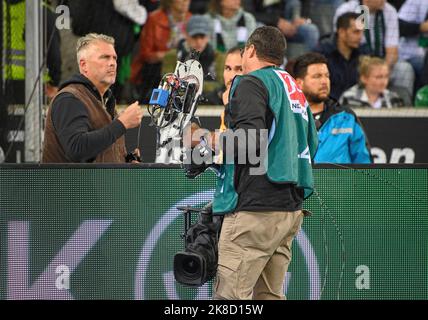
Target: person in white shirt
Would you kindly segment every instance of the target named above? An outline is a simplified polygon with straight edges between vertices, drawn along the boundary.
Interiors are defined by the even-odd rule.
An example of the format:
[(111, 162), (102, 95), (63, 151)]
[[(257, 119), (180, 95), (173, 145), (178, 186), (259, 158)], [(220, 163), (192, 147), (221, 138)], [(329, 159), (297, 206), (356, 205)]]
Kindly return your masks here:
[(406, 0), (398, 12), (400, 31), (399, 58), (402, 60), (408, 61), (412, 66), (416, 74), (416, 90), (423, 85), (421, 80), (424, 64), (424, 60), (428, 45), (428, 1), (412, 0)]

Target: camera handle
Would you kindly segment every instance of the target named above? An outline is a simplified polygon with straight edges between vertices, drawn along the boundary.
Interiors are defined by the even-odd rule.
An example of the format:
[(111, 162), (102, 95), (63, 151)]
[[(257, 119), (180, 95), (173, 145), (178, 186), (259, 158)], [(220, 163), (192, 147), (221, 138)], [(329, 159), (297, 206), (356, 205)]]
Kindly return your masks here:
[(180, 206), (176, 208), (181, 211), (184, 215), (184, 233), (181, 234), (181, 237), (184, 239), (185, 245), (186, 248), (188, 244), (186, 239), (187, 239), (186, 235), (192, 224), (191, 223), (191, 218), (192, 212), (196, 212), (199, 213), (205, 209), (203, 208), (196, 208), (188, 206), (183, 206), (185, 207)]

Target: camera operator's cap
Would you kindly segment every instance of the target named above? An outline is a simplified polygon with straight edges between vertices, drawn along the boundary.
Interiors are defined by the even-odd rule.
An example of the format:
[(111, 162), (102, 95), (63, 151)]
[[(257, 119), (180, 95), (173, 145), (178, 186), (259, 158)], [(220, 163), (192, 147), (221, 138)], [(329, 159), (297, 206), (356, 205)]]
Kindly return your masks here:
[(210, 26), (210, 22), (207, 17), (200, 15), (193, 15), (189, 20), (186, 27), (186, 32), (190, 35), (188, 36), (203, 35), (209, 35), (211, 32)]

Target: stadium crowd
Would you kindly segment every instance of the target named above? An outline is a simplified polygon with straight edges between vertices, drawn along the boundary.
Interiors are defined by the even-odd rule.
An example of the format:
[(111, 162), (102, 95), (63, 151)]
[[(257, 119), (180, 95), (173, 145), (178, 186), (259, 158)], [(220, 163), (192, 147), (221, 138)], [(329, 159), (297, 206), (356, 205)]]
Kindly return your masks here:
[[(91, 32), (106, 34), (115, 38), (118, 57), (118, 80), (114, 89), (117, 100), (128, 103), (137, 99), (142, 102), (147, 102), (152, 88), (157, 86), (162, 74), (173, 69), (177, 59), (184, 60), (189, 56), (191, 49), (199, 50), (207, 79), (205, 91), (213, 91), (223, 84), (222, 73), (225, 52), (234, 46), (243, 46), (248, 37), (255, 28), (262, 25), (277, 26), (287, 40), (288, 49), (283, 66), (292, 74), (294, 61), (301, 55), (311, 51), (319, 52), (327, 58), (331, 81), (331, 97), (353, 107), (389, 108), (403, 106), (427, 106), (428, 86), (426, 49), (428, 45), (428, 2), (415, 0), (397, 0), (393, 1), (379, 0), (274, 0), (270, 1), (250, 0), (117, 0), (85, 1), (75, 0), (68, 3), (71, 11), (72, 33), (64, 36), (81, 36)], [(369, 19), (364, 20), (361, 5), (367, 6)], [(208, 104), (218, 103), (207, 99)]]

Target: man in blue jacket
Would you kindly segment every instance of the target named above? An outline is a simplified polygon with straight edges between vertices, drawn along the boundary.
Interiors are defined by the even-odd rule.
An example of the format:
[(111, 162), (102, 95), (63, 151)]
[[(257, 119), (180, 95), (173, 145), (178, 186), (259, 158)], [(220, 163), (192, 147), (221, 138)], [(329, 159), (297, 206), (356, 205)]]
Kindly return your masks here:
[(329, 96), (330, 92), (330, 76), (326, 58), (322, 55), (318, 53), (308, 53), (298, 58), (294, 66), (294, 77), (305, 95), (315, 120), (318, 132), (319, 145), (314, 158), (314, 163), (337, 163), (348, 164), (352, 163), (357, 164), (371, 163), (370, 148), (362, 125), (353, 111), (349, 108), (342, 106), (336, 101)]

